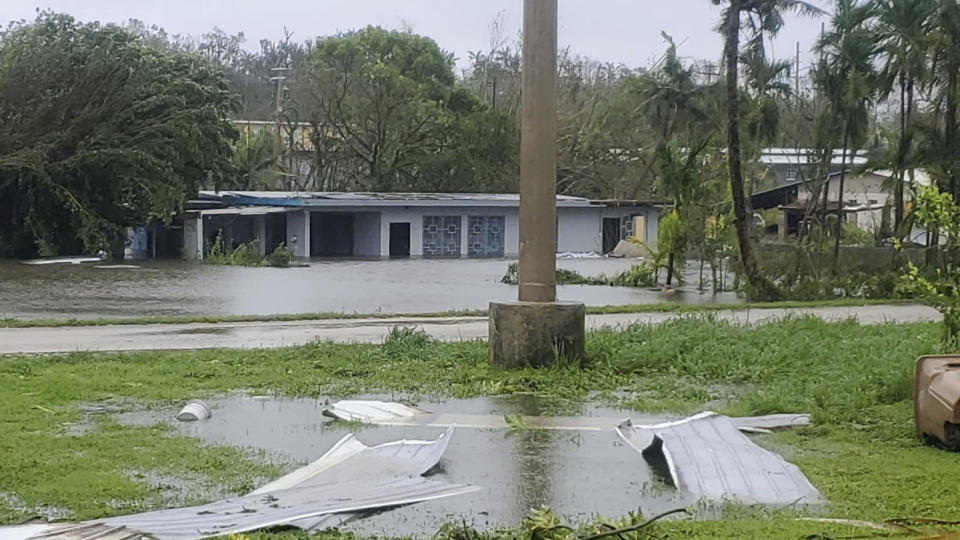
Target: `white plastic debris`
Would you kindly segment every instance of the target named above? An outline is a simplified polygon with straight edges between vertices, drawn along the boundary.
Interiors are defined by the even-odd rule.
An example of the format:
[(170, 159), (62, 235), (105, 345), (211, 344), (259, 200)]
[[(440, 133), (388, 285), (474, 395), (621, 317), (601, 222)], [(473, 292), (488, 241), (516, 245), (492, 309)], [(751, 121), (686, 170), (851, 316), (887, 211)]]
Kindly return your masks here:
[(422, 410), (399, 403), (370, 400), (343, 400), (335, 403), (323, 410), (322, 414), (336, 419), (369, 423), (379, 423), (401, 418), (408, 418), (423, 413)]
[(211, 411), (208, 405), (203, 400), (191, 400), (185, 405), (177, 415), (176, 419), (180, 421), (195, 421), (210, 418), (211, 416)]

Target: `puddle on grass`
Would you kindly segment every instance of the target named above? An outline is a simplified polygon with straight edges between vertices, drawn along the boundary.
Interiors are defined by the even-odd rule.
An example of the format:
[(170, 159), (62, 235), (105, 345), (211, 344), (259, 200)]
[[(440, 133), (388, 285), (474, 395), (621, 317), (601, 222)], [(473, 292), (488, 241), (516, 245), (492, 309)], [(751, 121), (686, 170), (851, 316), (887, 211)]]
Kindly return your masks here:
[[(655, 477), (639, 453), (623, 444), (611, 427), (610, 431), (556, 431), (459, 428), (455, 432), (436, 476), (449, 482), (474, 484), (484, 489), (475, 493), (407, 506), (376, 514), (348, 525), (344, 528), (362, 535), (422, 536), (431, 534), (450, 520), (486, 529), (517, 525), (532, 507), (550, 506), (567, 521), (584, 521), (599, 515), (616, 517), (638, 510), (647, 516), (692, 503)], [(214, 444), (264, 450), (287, 470), (316, 459), (347, 433), (357, 430), (359, 439), (369, 446), (399, 439), (435, 439), (444, 429), (437, 427), (413, 426), (356, 426), (337, 423), (321, 415), (325, 400), (235, 396), (208, 401), (214, 412), (209, 420), (185, 423), (175, 422), (176, 407), (118, 413), (119, 423), (140, 425), (173, 424), (178, 432)], [(630, 416), (643, 421), (656, 420), (626, 411), (528, 395), (416, 403), (430, 412), (471, 414), (578, 415), (623, 419)], [(364, 398), (400, 401), (400, 396), (368, 396)]]
[(0, 491), (0, 506), (4, 506), (29, 517), (37, 517), (52, 521), (64, 519), (71, 514), (68, 510), (57, 506), (45, 505), (31, 506), (16, 494)]
[[(150, 487), (150, 496), (146, 508), (171, 508), (199, 504), (211, 500), (218, 500), (238, 494), (231, 486), (214, 481), (200, 472), (183, 475), (164, 473), (153, 470), (140, 470), (132, 469), (125, 472), (131, 480), (145, 484)], [(257, 486), (273, 479), (258, 479)]]

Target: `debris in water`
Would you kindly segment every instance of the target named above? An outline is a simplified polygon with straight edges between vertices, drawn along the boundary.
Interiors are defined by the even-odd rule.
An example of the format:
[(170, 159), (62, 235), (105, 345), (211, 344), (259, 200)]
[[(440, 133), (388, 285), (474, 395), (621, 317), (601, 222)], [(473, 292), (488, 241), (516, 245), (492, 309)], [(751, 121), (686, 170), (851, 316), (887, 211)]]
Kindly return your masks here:
[(101, 259), (100, 257), (59, 257), (57, 258), (48, 258), (23, 261), (23, 264), (32, 265), (70, 264), (76, 264), (102, 262), (105, 258)]
[[(323, 411), (323, 415), (335, 418), (388, 426), (410, 426), (443, 427), (451, 425), (484, 429), (514, 429), (518, 427), (567, 431), (612, 431), (624, 418), (607, 418), (592, 416), (537, 416), (452, 413), (433, 413), (399, 403), (367, 400), (347, 400), (337, 402)], [(760, 416), (730, 418), (743, 432), (764, 433), (774, 429), (811, 425), (810, 414), (772, 414)]]
[(760, 447), (745, 436), (731, 418), (711, 412), (704, 412), (682, 420), (652, 425), (634, 425), (628, 420), (616, 429), (621, 438), (644, 456), (651, 465), (665, 467), (677, 490), (714, 502), (738, 502), (744, 504), (769, 504), (780, 505), (822, 503), (822, 496), (797, 467), (776, 454)]
[(323, 410), (322, 414), (336, 419), (369, 423), (379, 423), (404, 418), (409, 418), (425, 412), (419, 409), (399, 403), (370, 400), (341, 400)]
[(177, 415), (176, 419), (180, 421), (195, 421), (210, 418), (211, 414), (211, 411), (208, 405), (202, 400), (192, 400), (187, 403)]

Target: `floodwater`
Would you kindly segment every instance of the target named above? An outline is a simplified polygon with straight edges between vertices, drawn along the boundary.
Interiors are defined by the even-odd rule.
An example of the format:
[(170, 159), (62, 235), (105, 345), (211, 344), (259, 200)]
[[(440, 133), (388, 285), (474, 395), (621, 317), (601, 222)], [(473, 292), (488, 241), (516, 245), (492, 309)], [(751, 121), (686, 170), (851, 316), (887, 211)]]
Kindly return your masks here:
[[(653, 473), (639, 453), (622, 443), (613, 429), (617, 421), (630, 417), (639, 422), (664, 420), (621, 410), (600, 408), (569, 402), (544, 401), (530, 395), (418, 403), (419, 407), (430, 412), (504, 415), (572, 414), (613, 419), (609, 431), (558, 431), (457, 428), (435, 475), (438, 479), (475, 485), (483, 489), (474, 493), (393, 509), (351, 523), (344, 528), (364, 535), (425, 536), (451, 520), (486, 529), (518, 525), (530, 509), (549, 506), (567, 521), (586, 521), (596, 516), (619, 517), (633, 510), (648, 515), (692, 504)], [(236, 396), (208, 402), (214, 412), (209, 420), (187, 423), (173, 421), (177, 408), (121, 413), (118, 418), (121, 423), (151, 425), (160, 422), (172, 424), (180, 433), (219, 445), (229, 445), (263, 451), (290, 469), (317, 459), (344, 435), (356, 429), (359, 440), (370, 446), (399, 439), (434, 439), (444, 431), (441, 427), (406, 426), (346, 427), (322, 416), (323, 400)], [(372, 399), (398, 399), (390, 396), (376, 396)]]
[[(406, 260), (315, 260), (306, 268), (256, 268), (207, 265), (177, 260), (137, 262), (138, 268), (99, 268), (94, 265), (25, 265), (15, 261), (0, 261), (0, 318), (98, 318), (173, 315), (262, 315), (284, 313), (332, 312), (349, 313), (418, 313), (487, 308), (489, 301), (516, 300), (516, 287), (499, 282), (511, 261), (466, 259), (414, 259)], [(731, 303), (739, 301), (733, 293), (702, 294), (694, 289), (699, 281), (697, 267), (688, 267), (686, 287), (666, 293), (659, 290), (598, 286), (559, 286), (559, 300), (580, 301), (592, 306), (654, 303), (670, 301), (694, 303)], [(598, 259), (558, 259), (558, 267), (577, 271), (584, 275), (614, 274), (629, 268), (636, 260)]]

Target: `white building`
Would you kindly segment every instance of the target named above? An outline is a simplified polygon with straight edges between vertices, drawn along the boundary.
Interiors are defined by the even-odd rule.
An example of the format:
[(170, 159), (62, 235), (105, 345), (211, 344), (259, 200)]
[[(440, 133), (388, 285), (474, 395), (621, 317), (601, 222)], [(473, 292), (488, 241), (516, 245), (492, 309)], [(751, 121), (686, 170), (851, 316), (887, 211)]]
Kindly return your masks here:
[[(513, 194), (357, 193), (203, 191), (197, 200), (191, 201), (184, 219), (184, 257), (201, 259), (219, 234), (229, 247), (257, 239), (261, 252), (270, 253), (281, 243), (292, 249), (296, 257), (515, 257), (519, 251), (518, 216), (520, 196)], [(557, 252), (610, 252), (620, 240), (635, 236), (652, 247), (656, 245), (657, 227), (661, 206), (644, 201), (593, 201), (578, 197), (557, 196)]]

